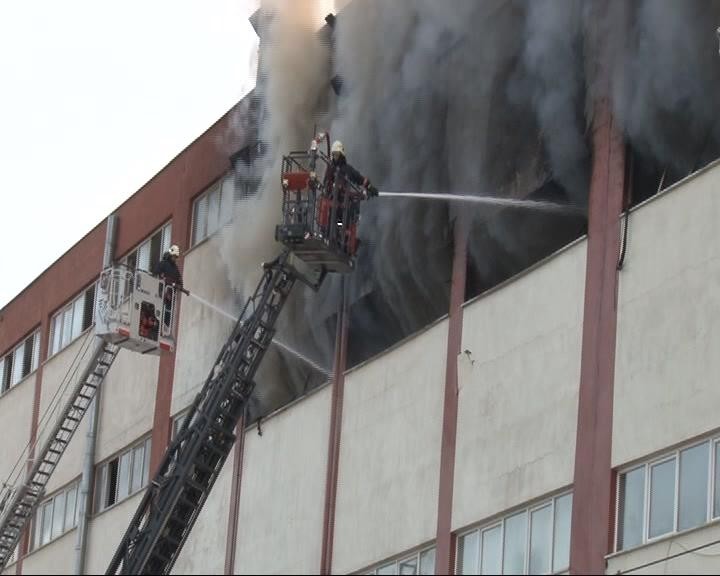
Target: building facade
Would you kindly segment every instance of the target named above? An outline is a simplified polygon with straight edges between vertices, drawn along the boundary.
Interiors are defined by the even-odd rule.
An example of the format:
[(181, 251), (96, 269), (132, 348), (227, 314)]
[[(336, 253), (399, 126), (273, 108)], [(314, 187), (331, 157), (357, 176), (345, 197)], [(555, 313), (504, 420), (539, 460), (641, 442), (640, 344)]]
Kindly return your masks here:
[[(462, 217), (455, 222), (449, 313), (388, 349), (349, 370), (344, 359), (351, 314), (339, 309), (334, 373), (328, 382), (243, 430), (175, 566), (174, 573), (370, 573), (374, 574), (491, 573), (716, 573), (720, 560), (720, 423), (715, 344), (720, 344), (720, 299), (714, 280), (720, 276), (718, 231), (720, 164), (714, 162), (623, 213), (631, 179), (625, 146), (606, 103), (599, 102), (593, 121), (588, 233), (496, 287), (466, 300), (467, 255)], [(79, 484), (89, 422), (83, 422), (54, 475), (15, 560), (2, 574), (73, 573), (81, 553), (86, 573), (103, 573), (172, 437), (233, 325), (197, 300), (182, 299), (175, 353), (149, 358), (123, 350), (101, 388), (87, 549), (77, 548)], [(93, 336), (94, 284), (102, 265), (106, 226), (102, 222), (0, 311), (0, 474), (3, 480), (24, 469), (53, 420)], [(248, 105), (246, 101), (222, 118), (116, 211), (119, 227), (115, 247), (116, 260), (148, 267), (172, 241), (183, 248), (182, 269), (186, 285), (220, 308), (235, 298), (220, 255), (223, 226), (229, 226), (238, 186), (230, 157), (255, 144), (252, 131), (228, 144), (231, 119)]]

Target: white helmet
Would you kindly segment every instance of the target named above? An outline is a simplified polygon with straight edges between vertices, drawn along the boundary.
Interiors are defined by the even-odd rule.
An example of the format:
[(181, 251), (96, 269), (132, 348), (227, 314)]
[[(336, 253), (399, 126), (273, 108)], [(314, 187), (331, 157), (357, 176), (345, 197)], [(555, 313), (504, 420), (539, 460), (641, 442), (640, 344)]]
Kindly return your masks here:
[(344, 156), (345, 154), (344, 147), (341, 141), (337, 140), (332, 144), (331, 151), (331, 153), (335, 153), (337, 152), (343, 155)]
[(180, 256), (180, 250), (178, 246), (176, 245), (172, 245), (169, 250), (169, 254), (174, 257), (176, 257), (176, 258)]

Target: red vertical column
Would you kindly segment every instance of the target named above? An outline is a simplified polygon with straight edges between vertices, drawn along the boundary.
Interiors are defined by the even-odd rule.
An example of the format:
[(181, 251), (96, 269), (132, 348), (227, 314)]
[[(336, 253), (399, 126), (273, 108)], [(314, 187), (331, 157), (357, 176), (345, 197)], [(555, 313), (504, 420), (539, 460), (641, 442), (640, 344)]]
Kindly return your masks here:
[(623, 138), (614, 123), (608, 100), (604, 99), (596, 103), (592, 130), (593, 163), (589, 197), (589, 212), (587, 258), (577, 433), (576, 442), (570, 557), (570, 573), (575, 574), (604, 574), (611, 530), (612, 486), (611, 454), (613, 395), (617, 315), (618, 261), (620, 246), (619, 219), (623, 204), (625, 180), (625, 154)]
[(450, 574), (454, 573), (455, 539), (452, 530), (452, 510), (458, 403), (458, 388), (457, 357), (461, 351), (463, 316), (463, 306), (465, 295), (467, 256), (467, 242), (466, 223), (461, 214), (456, 220), (454, 235), (454, 248), (446, 362), (446, 375), (443, 414), (438, 505), (437, 514), (436, 553), (435, 574)]
[(346, 364), (349, 322), (346, 283), (345, 276), (342, 280), (342, 295), (338, 310), (333, 378), (331, 385), (330, 427), (329, 434), (323, 526), (320, 573), (324, 575), (331, 574), (332, 566), (337, 489), (344, 390), (344, 375), (346, 368)]

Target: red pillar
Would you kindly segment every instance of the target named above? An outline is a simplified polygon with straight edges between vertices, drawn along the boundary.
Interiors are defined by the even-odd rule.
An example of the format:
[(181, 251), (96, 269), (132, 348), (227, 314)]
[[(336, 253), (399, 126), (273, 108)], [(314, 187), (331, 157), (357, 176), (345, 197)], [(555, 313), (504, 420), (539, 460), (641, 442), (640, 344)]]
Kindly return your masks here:
[(467, 257), (467, 243), (466, 224), (461, 214), (456, 220), (454, 234), (454, 248), (446, 362), (446, 374), (443, 417), (436, 541), (436, 557), (435, 574), (454, 574), (455, 538), (452, 532), (452, 510), (458, 403), (457, 357), (461, 351), (463, 312), (465, 293)]
[(593, 123), (593, 163), (589, 197), (589, 212), (587, 258), (577, 433), (576, 442), (570, 557), (570, 574), (603, 574), (605, 570), (605, 556), (609, 551), (613, 501), (611, 460), (613, 395), (617, 314), (618, 261), (620, 245), (619, 217), (622, 209), (625, 181), (625, 154), (623, 138), (614, 122), (608, 99), (596, 102)]

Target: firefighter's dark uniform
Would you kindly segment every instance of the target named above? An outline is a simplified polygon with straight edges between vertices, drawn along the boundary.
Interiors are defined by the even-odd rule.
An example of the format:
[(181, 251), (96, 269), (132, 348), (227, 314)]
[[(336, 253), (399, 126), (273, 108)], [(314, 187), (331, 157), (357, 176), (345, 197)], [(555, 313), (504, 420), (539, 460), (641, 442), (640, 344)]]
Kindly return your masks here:
[[(171, 256), (169, 252), (166, 252), (157, 267), (156, 271), (156, 275), (166, 283), (166, 286), (164, 295), (165, 311), (163, 320), (165, 325), (169, 327), (171, 323), (172, 313), (173, 295), (176, 289), (181, 289), (183, 286), (182, 277), (175, 261)], [(174, 283), (175, 287), (171, 287)]]
[(334, 199), (337, 203), (336, 223), (345, 223), (346, 226), (350, 226), (357, 222), (359, 211), (359, 202), (361, 198), (352, 190), (347, 190), (350, 194), (348, 201), (348, 213), (344, 219), (343, 211), (345, 204), (345, 197), (346, 189), (345, 182), (348, 181), (358, 186), (365, 187), (368, 191), (368, 196), (377, 196), (377, 189), (371, 185), (369, 179), (363, 175), (351, 165), (347, 161), (343, 154), (338, 158), (334, 158), (326, 175), (325, 188), (327, 194), (332, 196), (334, 188), (338, 197)]

